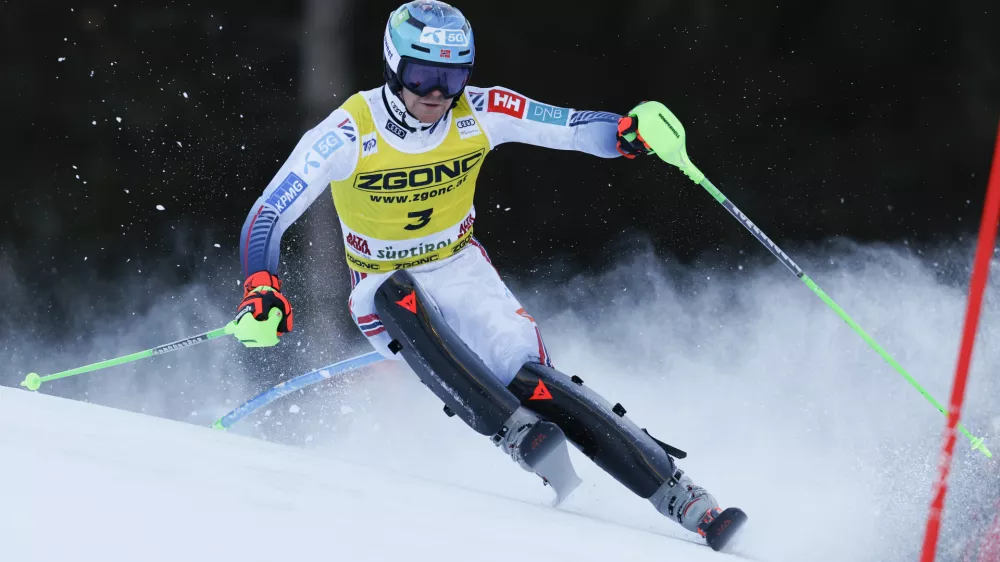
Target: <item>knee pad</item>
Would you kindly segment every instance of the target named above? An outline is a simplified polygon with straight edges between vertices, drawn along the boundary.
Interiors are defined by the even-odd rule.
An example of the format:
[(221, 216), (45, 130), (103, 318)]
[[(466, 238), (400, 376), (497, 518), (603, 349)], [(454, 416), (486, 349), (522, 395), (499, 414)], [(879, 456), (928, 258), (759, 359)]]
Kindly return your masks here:
[(445, 411), (458, 416), (477, 432), (489, 436), (496, 435), (520, 405), (518, 399), (499, 381), (483, 362), (458, 336), (448, 325), (432, 300), (407, 271), (401, 269), (388, 277), (376, 291), (374, 300), (377, 313), (391, 338), (390, 350), (403, 358), (424, 384), (445, 403)]
[(677, 472), (670, 451), (678, 458), (686, 456), (684, 452), (659, 442), (625, 416), (625, 410), (619, 405), (613, 406), (597, 393), (583, 385), (583, 381), (576, 377), (571, 378), (547, 366), (528, 362), (507, 387), (522, 404), (544, 418), (557, 424), (565, 434), (582, 452), (613, 477), (642, 498), (649, 498)]

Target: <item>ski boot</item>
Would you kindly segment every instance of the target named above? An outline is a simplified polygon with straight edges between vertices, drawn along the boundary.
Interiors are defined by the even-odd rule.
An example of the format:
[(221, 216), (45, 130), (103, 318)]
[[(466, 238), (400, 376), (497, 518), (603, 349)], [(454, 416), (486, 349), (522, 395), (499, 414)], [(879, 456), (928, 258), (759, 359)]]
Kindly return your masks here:
[(649, 499), (661, 514), (674, 519), (685, 528), (696, 533), (705, 538), (708, 546), (717, 551), (722, 550), (737, 533), (746, 521), (748, 516), (740, 509), (733, 507), (722, 510), (713, 496), (703, 488), (694, 484), (681, 470), (677, 470), (671, 478), (665, 482), (655, 494)]
[(582, 482), (576, 474), (569, 457), (566, 437), (558, 426), (552, 422), (543, 420), (522, 406), (517, 409), (493, 438), (494, 444), (511, 457), (521, 467), (540, 476), (545, 484), (551, 486), (557, 496), (551, 505), (555, 507), (562, 503), (575, 489)]

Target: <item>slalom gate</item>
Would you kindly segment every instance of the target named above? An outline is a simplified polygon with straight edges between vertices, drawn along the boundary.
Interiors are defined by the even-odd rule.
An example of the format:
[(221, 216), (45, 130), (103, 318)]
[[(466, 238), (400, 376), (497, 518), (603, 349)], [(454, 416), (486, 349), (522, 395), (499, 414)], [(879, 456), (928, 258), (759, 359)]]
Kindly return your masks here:
[(921, 558), (921, 562), (934, 562), (956, 437), (956, 429), (964, 401), (967, 379), (986, 285), (1000, 219), (1000, 127), (998, 132), (980, 228), (972, 275), (961, 344), (956, 369), (939, 463), (939, 473), (934, 485), (931, 504), (927, 520)]

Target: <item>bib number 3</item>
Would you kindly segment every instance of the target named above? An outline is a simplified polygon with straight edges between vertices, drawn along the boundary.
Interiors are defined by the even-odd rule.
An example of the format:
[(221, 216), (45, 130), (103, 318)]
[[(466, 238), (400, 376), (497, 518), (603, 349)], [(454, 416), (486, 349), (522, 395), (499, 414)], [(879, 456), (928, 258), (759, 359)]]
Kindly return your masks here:
[(405, 225), (404, 228), (407, 230), (417, 230), (424, 227), (429, 223), (433, 212), (433, 208), (424, 210), (411, 212), (406, 216), (413, 219), (417, 219), (417, 222)]

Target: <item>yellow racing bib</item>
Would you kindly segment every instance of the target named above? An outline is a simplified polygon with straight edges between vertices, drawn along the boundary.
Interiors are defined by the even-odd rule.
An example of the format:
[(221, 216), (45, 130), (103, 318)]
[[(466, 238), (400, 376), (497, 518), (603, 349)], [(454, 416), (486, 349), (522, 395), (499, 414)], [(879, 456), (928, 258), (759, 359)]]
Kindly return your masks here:
[(488, 140), (463, 96), (443, 125), (449, 128), (444, 140), (437, 146), (420, 153), (406, 153), (393, 148), (381, 135), (373, 121), (370, 108), (362, 94), (355, 94), (342, 106), (356, 122), (361, 143), (359, 159), (353, 175), (343, 180), (330, 182), (334, 203), (341, 222), (348, 264), (353, 270), (366, 273), (383, 273), (436, 261), (452, 256), (469, 244), (475, 215), (473, 203), (476, 182), (482, 162), (489, 149)]

